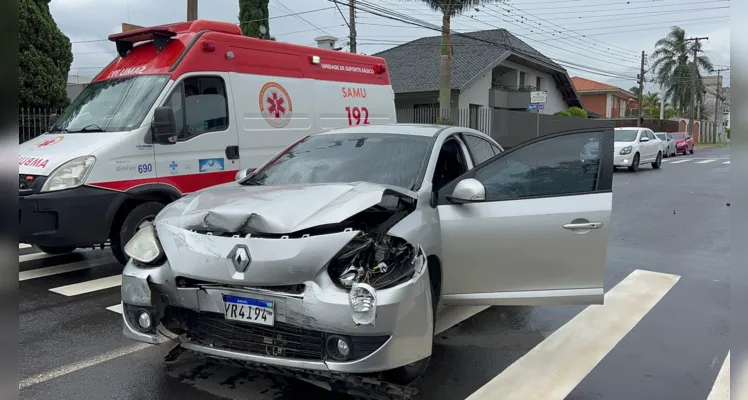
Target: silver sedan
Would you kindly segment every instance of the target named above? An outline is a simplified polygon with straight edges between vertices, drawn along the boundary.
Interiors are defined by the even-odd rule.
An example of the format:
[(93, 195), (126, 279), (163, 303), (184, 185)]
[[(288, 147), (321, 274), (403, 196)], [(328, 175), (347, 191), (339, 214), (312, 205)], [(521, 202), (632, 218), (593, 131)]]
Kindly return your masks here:
[(669, 158), (671, 156), (675, 157), (677, 154), (676, 145), (676, 141), (666, 132), (656, 132), (655, 135), (661, 140), (662, 144), (662, 152), (665, 158)]
[(125, 247), (131, 259), (123, 271), (122, 290), (124, 334), (132, 339), (155, 344), (162, 333), (185, 349), (222, 359), (294, 369), (355, 374), (379, 372), (387, 382), (408, 383), (424, 372), (431, 354), (436, 309), (440, 305), (546, 305), (601, 304), (612, 196), (613, 154), (613, 129), (577, 130), (541, 137), (505, 152), (492, 138), (472, 129), (431, 125), (392, 124), (344, 128), (311, 135), (292, 145), (244, 178), (185, 196), (163, 209), (153, 224), (141, 229)]

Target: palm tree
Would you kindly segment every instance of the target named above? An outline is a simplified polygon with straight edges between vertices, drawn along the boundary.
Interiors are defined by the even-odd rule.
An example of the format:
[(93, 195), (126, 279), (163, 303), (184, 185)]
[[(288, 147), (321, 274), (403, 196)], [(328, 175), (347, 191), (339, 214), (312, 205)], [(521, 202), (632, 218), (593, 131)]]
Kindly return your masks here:
[(680, 112), (685, 112), (691, 103), (691, 99), (693, 87), (692, 81), (694, 72), (694, 62), (696, 66), (696, 95), (697, 101), (703, 100), (704, 87), (700, 70), (713, 71), (713, 64), (707, 56), (700, 55), (693, 59), (693, 51), (695, 46), (697, 53), (701, 50), (701, 42), (688, 42), (685, 30), (677, 26), (673, 26), (667, 36), (657, 41), (655, 45), (656, 49), (652, 56), (654, 60), (652, 68), (657, 70), (657, 77), (660, 84), (664, 89), (664, 98), (669, 99), (672, 105)]
[(451, 99), (452, 73), (452, 53), (451, 28), (451, 19), (462, 14), (479, 5), (484, 3), (504, 0), (417, 0), (427, 4), (432, 10), (441, 12), (442, 16), (442, 38), (440, 64), (440, 89), (439, 94), (440, 114), (444, 119), (449, 113)]
[(654, 115), (659, 115), (659, 106), (660, 102), (659, 97), (659, 93), (648, 92), (642, 96), (642, 107), (645, 111), (645, 114), (650, 118), (656, 116)]

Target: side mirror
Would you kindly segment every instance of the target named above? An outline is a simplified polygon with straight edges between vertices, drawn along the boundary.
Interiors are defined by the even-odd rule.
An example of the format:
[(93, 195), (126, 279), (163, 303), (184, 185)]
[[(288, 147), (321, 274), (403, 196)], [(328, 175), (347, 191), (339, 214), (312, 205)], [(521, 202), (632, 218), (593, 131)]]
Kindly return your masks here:
[(453, 191), (452, 195), (445, 196), (448, 200), (454, 203), (460, 204), (485, 201), (485, 188), (483, 184), (473, 178), (469, 178), (458, 182)]
[(154, 141), (160, 144), (173, 144), (177, 142), (176, 126), (173, 112), (170, 107), (158, 107), (154, 110), (154, 114), (151, 129)]
[(238, 170), (235, 176), (235, 181), (239, 181), (254, 173), (254, 170), (255, 169), (252, 168), (248, 169)]
[(54, 113), (49, 116), (48, 123), (49, 123), (48, 128), (50, 129), (55, 125), (59, 118), (59, 115), (55, 113)]
[(640, 140), (640, 142), (648, 142), (649, 140), (649, 138), (647, 137), (641, 137)]

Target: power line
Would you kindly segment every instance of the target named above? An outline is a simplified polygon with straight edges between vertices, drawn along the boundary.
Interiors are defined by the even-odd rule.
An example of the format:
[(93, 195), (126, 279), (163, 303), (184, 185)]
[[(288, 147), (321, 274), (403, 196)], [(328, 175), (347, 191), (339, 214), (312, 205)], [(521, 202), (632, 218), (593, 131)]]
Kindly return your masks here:
[[(687, 2), (682, 2), (678, 4), (668, 5), (643, 6), (636, 7), (637, 10), (657, 8), (663, 7), (682, 6), (686, 6), (700, 4), (723, 3), (729, 2), (731, 0), (707, 0), (703, 1)], [(630, 7), (614, 9), (599, 9), (593, 10), (591, 5), (588, 10), (577, 11), (573, 11), (566, 13), (560, 12), (562, 13), (557, 12), (541, 13), (536, 15), (551, 15), (568, 14), (591, 13), (597, 13), (601, 11), (624, 11), (631, 10)], [(511, 12), (510, 9), (506, 11)]]
[[(306, 23), (311, 26), (315, 28), (319, 31), (327, 35), (328, 35), (332, 36), (327, 32), (311, 22), (300, 16), (302, 14), (300, 13), (295, 12), (283, 4), (280, 0), (276, 0), (276, 1), (280, 7), (281, 7), (289, 13), (288, 15), (293, 17), (301, 21)], [(331, 6), (330, 9), (332, 8)]]

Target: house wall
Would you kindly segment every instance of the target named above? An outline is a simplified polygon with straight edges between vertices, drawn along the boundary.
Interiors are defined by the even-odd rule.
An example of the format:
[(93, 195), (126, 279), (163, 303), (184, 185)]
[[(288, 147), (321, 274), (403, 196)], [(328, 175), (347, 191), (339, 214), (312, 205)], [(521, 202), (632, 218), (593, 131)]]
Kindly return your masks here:
[(493, 78), (490, 70), (478, 78), (467, 87), (462, 89), (459, 94), (458, 107), (461, 109), (468, 109), (470, 104), (479, 105), (483, 107), (487, 107), (489, 103), (489, 92), (492, 86), (492, 82)]
[(601, 117), (606, 118), (608, 117), (607, 111), (607, 101), (608, 95), (604, 94), (583, 94), (579, 93), (580, 98), (584, 107), (589, 110), (594, 112), (600, 115)]
[[(433, 122), (431, 120), (438, 116), (439, 102), (439, 92), (425, 92), (423, 93), (400, 93), (395, 95), (395, 104), (398, 123), (410, 123), (419, 122), (417, 123)], [(454, 110), (458, 108), (458, 100), (459, 96), (457, 92), (453, 90), (451, 101), (451, 108)], [(416, 106), (426, 106), (431, 105), (433, 110), (416, 110)]]
[[(526, 73), (525, 84), (527, 85), (534, 86), (536, 81), (536, 77), (540, 77), (542, 81), (540, 90), (545, 90), (548, 92), (547, 101), (544, 106), (544, 110), (540, 110), (541, 114), (551, 114), (568, 109), (568, 106), (564, 100), (562, 94), (557, 88), (555, 82), (551, 76), (551, 75), (537, 71), (527, 67), (509, 61), (505, 61), (500, 64), (503, 66), (512, 68)], [(518, 85), (519, 83), (519, 74), (517, 74), (517, 81), (513, 84)]]

